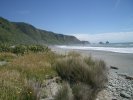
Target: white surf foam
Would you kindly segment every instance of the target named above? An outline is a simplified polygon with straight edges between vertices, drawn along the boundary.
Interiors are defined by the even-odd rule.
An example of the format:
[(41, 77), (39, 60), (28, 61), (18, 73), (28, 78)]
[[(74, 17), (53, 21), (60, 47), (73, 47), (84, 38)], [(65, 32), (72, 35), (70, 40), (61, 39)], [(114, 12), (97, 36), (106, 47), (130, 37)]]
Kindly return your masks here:
[(123, 53), (133, 53), (133, 47), (127, 48), (129, 47), (123, 48), (109, 47), (95, 47), (81, 46), (69, 46), (61, 45), (63, 46), (58, 46), (56, 47), (67, 49), (71, 49), (84, 50), (93, 50), (106, 51), (114, 52)]

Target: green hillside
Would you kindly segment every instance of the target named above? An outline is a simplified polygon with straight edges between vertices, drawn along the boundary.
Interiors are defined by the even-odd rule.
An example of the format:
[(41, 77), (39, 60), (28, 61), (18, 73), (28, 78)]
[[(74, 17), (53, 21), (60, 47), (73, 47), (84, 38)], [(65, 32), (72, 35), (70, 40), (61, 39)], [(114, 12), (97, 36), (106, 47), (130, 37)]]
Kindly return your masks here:
[(0, 42), (3, 43), (16, 43), (33, 44), (45, 44), (43, 43), (48, 44), (78, 44), (83, 43), (75, 37), (74, 36), (70, 36), (61, 34), (59, 34), (52, 32), (44, 30), (38, 29), (31, 25), (23, 22), (11, 22), (1, 17), (0, 18)]

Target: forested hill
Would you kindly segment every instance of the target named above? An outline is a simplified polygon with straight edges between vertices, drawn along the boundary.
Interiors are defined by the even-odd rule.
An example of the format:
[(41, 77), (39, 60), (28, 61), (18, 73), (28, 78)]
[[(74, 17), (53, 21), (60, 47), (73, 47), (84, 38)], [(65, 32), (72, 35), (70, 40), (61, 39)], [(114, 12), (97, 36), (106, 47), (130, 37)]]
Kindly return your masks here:
[(8, 21), (8, 20), (1, 17), (0, 18), (0, 42), (3, 43), (15, 43), (34, 44), (32, 43), (39, 44), (80, 44), (83, 42), (79, 40), (76, 37), (67, 35), (60, 34), (44, 30), (38, 29), (35, 27), (29, 24), (22, 22), (14, 22)]

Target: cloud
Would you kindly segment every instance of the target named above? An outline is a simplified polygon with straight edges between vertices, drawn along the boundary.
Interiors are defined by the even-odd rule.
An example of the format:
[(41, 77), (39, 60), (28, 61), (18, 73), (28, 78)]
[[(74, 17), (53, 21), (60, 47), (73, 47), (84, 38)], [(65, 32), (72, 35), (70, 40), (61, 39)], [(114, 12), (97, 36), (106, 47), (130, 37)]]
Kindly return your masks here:
[(74, 36), (81, 40), (84, 40), (89, 41), (95, 43), (100, 42), (98, 41), (103, 41), (104, 42), (108, 40), (109, 41), (114, 43), (115, 42), (133, 42), (133, 32), (114, 32), (112, 33), (107, 33), (93, 34), (73, 34)]

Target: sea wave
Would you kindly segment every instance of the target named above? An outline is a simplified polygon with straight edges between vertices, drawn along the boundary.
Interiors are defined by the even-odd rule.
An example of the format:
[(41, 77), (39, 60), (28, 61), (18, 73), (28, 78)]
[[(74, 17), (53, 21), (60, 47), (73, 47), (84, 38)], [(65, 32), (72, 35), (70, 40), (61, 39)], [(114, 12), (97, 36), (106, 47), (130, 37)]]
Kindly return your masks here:
[(63, 45), (61, 46), (57, 46), (57, 47), (66, 49), (70, 49), (81, 50), (93, 50), (106, 51), (114, 52), (121, 53), (133, 53), (133, 47), (120, 48), (116, 47), (118, 48), (114, 47), (96, 47), (82, 46), (67, 46)]

